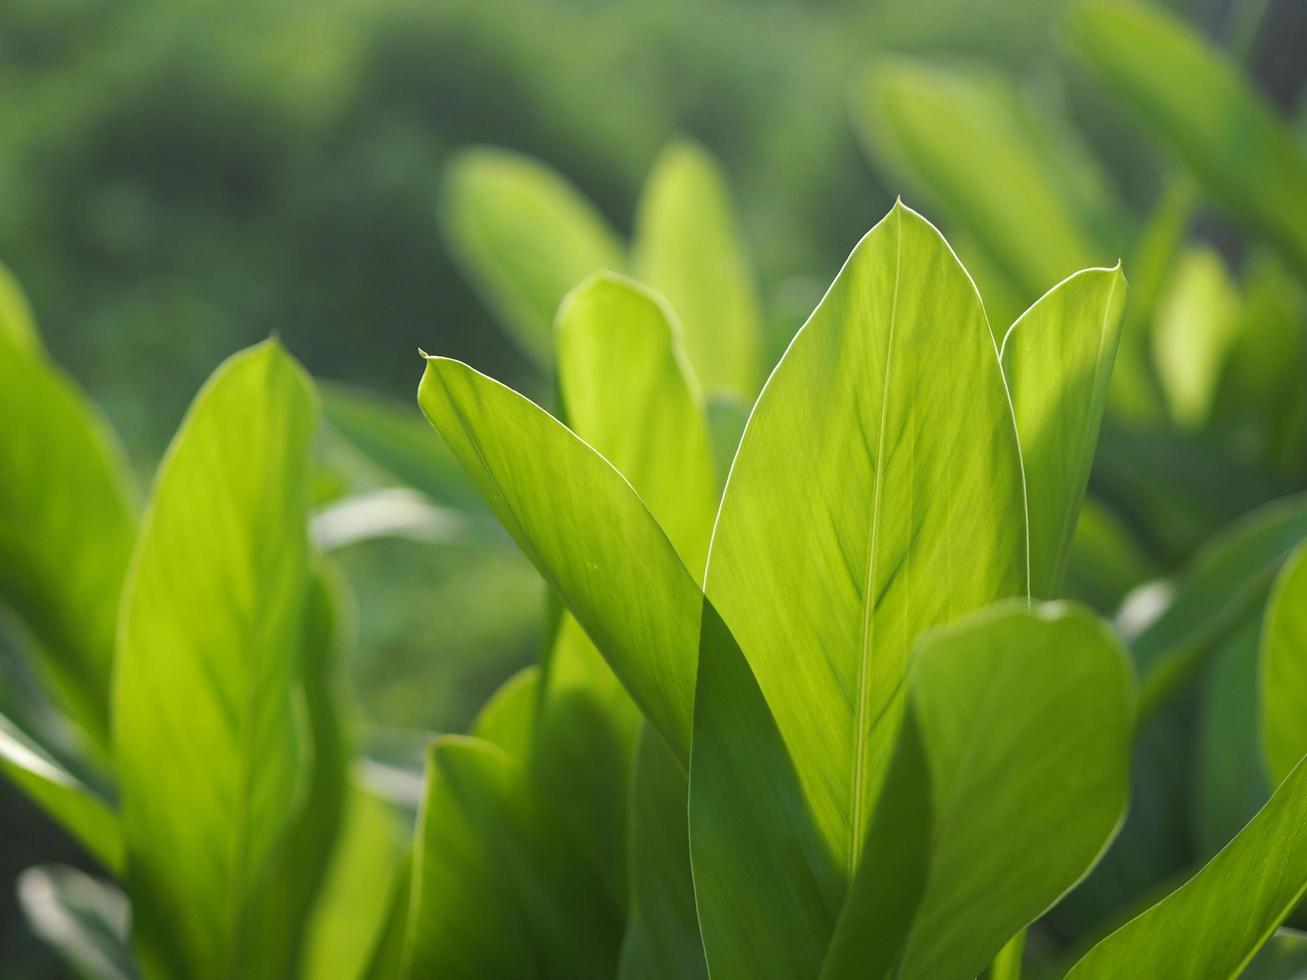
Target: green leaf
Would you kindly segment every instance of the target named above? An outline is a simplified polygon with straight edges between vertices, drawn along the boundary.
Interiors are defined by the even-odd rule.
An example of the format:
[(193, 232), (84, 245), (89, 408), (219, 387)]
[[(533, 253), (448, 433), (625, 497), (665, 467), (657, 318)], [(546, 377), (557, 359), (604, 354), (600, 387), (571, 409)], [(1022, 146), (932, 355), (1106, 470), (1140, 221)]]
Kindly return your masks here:
[(136, 506), (122, 451), (107, 426), (63, 371), (37, 353), (16, 347), (11, 337), (0, 333), (0, 416), (8, 420), (0, 434), (0, 564), (0, 598), (12, 606), (38, 640), (39, 666), (57, 699), (102, 755), (108, 753), (109, 689), (121, 588), (136, 532)]
[(126, 589), (114, 692), (114, 735), (127, 853), (127, 885), (133, 904), (134, 942), (145, 977), (253, 977), (278, 965), (261, 962), (252, 946), (261, 900), (280, 871), (272, 861), (298, 810), (302, 739), (292, 701), (301, 641), (302, 611), (308, 579), (309, 452), (317, 415), (314, 393), (302, 369), (273, 341), (237, 354), (220, 367), (197, 396), (159, 468)]
[(75, 868), (54, 865), (29, 868), (18, 877), (17, 890), (19, 902), (32, 931), (55, 950), (81, 976), (93, 980), (132, 980), (135, 976), (128, 941), (129, 906), (126, 896), (112, 884), (94, 878)]
[(657, 734), (645, 724), (638, 739), (632, 779), (630, 842), (631, 907), (621, 951), (617, 980), (661, 980), (672, 977), (682, 980), (707, 980), (707, 971), (696, 913), (686, 818), (689, 794), (685, 772)]
[(666, 297), (684, 325), (686, 350), (697, 374), (708, 391), (729, 390), (750, 399), (758, 388), (760, 368), (760, 320), (755, 284), (736, 229), (725, 178), (715, 160), (698, 144), (682, 141), (667, 146), (655, 164), (644, 189), (637, 212), (632, 261), (636, 276)]
[(1260, 677), (1261, 731), (1264, 759), (1273, 784), (1278, 784), (1307, 752), (1307, 652), (1307, 542), (1298, 547), (1276, 579), (1267, 610), (1262, 645)]
[(1139, 713), (1142, 724), (1200, 667), (1209, 652), (1236, 629), (1267, 594), (1273, 578), (1298, 543), (1307, 538), (1307, 497), (1297, 496), (1273, 502), (1244, 517), (1212, 539), (1193, 560), (1159, 614), (1129, 640), (1141, 676)]
[(41, 348), (41, 340), (30, 305), (25, 294), (13, 273), (4, 263), (0, 261), (0, 339), (17, 350), (29, 354), (38, 353)]
[(1080, 271), (1051, 290), (1015, 322), (1004, 337), (1001, 354), (1022, 448), (1028, 506), (1031, 588), (1035, 595), (1052, 598), (1060, 593), (1106, 403), (1125, 302), (1125, 280), (1119, 268)]
[(119, 873), (122, 863), (122, 843), (117, 816), (109, 804), (81, 782), (7, 719), (0, 715), (0, 772), (59, 823), (109, 871)]
[(1123, 649), (1105, 625), (1089, 614), (1056, 604), (1027, 611), (1022, 602), (991, 609), (928, 635), (919, 647), (910, 678), (911, 717), (919, 728), (930, 773), (932, 808), (928, 880), (897, 977), (976, 977), (1008, 941), (1066, 893), (1096, 862), (1123, 819), (1128, 796), (1133, 717), (1132, 677)]
[(683, 763), (688, 759), (701, 593), (671, 543), (634, 490), (612, 465), (564, 426), (522, 396), (461, 363), (443, 358), (428, 358), (418, 400), (427, 417), (463, 465), (494, 512), (603, 653), (623, 685)]
[(997, 351), (974, 287), (936, 229), (900, 203), (864, 238), (773, 374), (754, 408), (732, 470), (714, 533), (706, 593), (740, 644), (802, 780), (806, 797), (836, 863), (852, 873), (890, 746), (910, 647), (924, 629), (1028, 588), (1026, 525), (1020, 453)]
[(1192, 248), (1181, 256), (1159, 300), (1153, 330), (1153, 353), (1158, 375), (1176, 422), (1191, 429), (1202, 429), (1208, 421), (1222, 372), (1236, 342), (1239, 326), (1240, 297), (1219, 256), (1211, 248)]
[(1298, 764), (1254, 819), (1218, 854), (1181, 887), (1096, 945), (1067, 975), (1069, 980), (1130, 976), (1174, 978), (1178, 980), (1237, 976), (1307, 892), (1307, 766)]
[(1280, 928), (1258, 952), (1240, 976), (1241, 980), (1304, 980), (1307, 976), (1307, 934), (1289, 928)]
[(1286, 126), (1241, 76), (1235, 65), (1179, 20), (1157, 8), (1140, 4), (1094, 0), (1079, 4), (1070, 23), (1073, 47), (1108, 87), (1134, 113), (1139, 123), (1183, 160), (1213, 198), (1277, 244), (1303, 275), (1307, 275), (1307, 228), (1299, 218), (1307, 209), (1307, 155)]
[(1114, 612), (1129, 592), (1146, 581), (1158, 577), (1161, 570), (1135, 539), (1130, 529), (1103, 504), (1091, 497), (1084, 501), (1079, 514), (1069, 556), (1066, 581), (1064, 591), (1067, 597), (1084, 602), (1102, 613)]
[(536, 161), (511, 152), (485, 147), (461, 150), (448, 165), (444, 178), (439, 216), (448, 246), (486, 303), (523, 350), (548, 365), (553, 353), (552, 327), (556, 310), (566, 293), (588, 275), (604, 269), (621, 270), (625, 264), (622, 245), (593, 206), (561, 176)]
[(1101, 241), (1111, 208), (1103, 179), (1070, 138), (1028, 108), (1008, 81), (989, 73), (951, 69), (919, 59), (888, 58), (867, 68), (853, 92), (853, 115), (865, 150), (897, 178), (937, 203), (950, 220), (960, 226), (1016, 285), (1021, 299), (1028, 303), (1078, 269), (1111, 261), (1117, 254)]

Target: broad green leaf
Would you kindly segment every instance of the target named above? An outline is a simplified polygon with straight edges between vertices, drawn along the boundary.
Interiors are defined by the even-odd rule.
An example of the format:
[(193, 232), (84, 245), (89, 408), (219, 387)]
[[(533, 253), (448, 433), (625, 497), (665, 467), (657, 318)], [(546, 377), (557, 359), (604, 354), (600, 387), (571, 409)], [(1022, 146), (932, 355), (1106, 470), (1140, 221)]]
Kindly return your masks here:
[(1258, 952), (1240, 976), (1242, 980), (1307, 980), (1307, 934), (1293, 929), (1280, 928)]
[(320, 896), (309, 922), (302, 975), (305, 980), (351, 980), (361, 977), (384, 930), (392, 896), (402, 882), (403, 871), (400, 865), (405, 833), (397, 814), (389, 804), (356, 785), (348, 793), (338, 847), (330, 862)]
[(855, 864), (893, 735), (909, 648), (926, 628), (1028, 589), (1026, 523), (1020, 452), (998, 356), (977, 291), (937, 230), (901, 203), (863, 239), (772, 375), (753, 410), (729, 479), (714, 534), (707, 584), (708, 596), (740, 644), (796, 768), (825, 843), (847, 876)]
[(698, 376), (708, 391), (727, 390), (751, 399), (760, 381), (760, 321), (756, 289), (735, 225), (726, 180), (715, 161), (702, 147), (690, 142), (675, 142), (662, 152), (649, 177), (638, 208), (632, 260), (636, 276), (666, 297), (684, 325), (686, 350)]
[(1212, 249), (1199, 247), (1190, 250), (1180, 257), (1159, 301), (1153, 331), (1153, 354), (1158, 374), (1175, 420), (1181, 425), (1193, 429), (1201, 428), (1207, 423), (1223, 369), (1237, 339), (1240, 302), (1238, 291), (1219, 256)]
[(1088, 614), (1054, 604), (1028, 612), (1022, 602), (984, 612), (961, 623), (929, 634), (920, 646), (910, 677), (911, 717), (919, 728), (930, 773), (933, 822), (927, 883), (897, 977), (976, 977), (1010, 938), (1046, 910), (1090, 869), (1120, 824), (1127, 804), (1133, 720), (1133, 692), (1129, 664), (1119, 643), (1102, 623)]
[(94, 980), (132, 980), (135, 976), (128, 941), (129, 906), (126, 896), (114, 885), (94, 878), (75, 868), (54, 865), (29, 868), (19, 876), (17, 887), (19, 904), (33, 932), (56, 951), (80, 976)]
[[(593, 925), (593, 938), (621, 933), (618, 923), (607, 923), (601, 890), (587, 875), (558, 820), (558, 810), (567, 800), (544, 800), (523, 789), (529, 785), (522, 762), (492, 743), (475, 737), (443, 736), (430, 749), (426, 799), (416, 835), (405, 969), (405, 977), (471, 978), (525, 976), (576, 978), (599, 976), (611, 969), (617, 952), (600, 941), (576, 942), (579, 924)], [(571, 887), (559, 890), (558, 882), (569, 882)]]
[(549, 364), (553, 351), (552, 330), (555, 312), (566, 293), (588, 275), (604, 269), (621, 270), (625, 264), (622, 245), (597, 211), (564, 178), (536, 161), (504, 150), (483, 147), (460, 151), (448, 166), (444, 177), (440, 217), (447, 244), (487, 304), (522, 348), (543, 364)]
[(1192, 675), (1215, 645), (1231, 634), (1266, 596), (1273, 578), (1298, 543), (1307, 538), (1307, 497), (1292, 497), (1269, 504), (1248, 515), (1220, 533), (1203, 548), (1180, 579), (1164, 608), (1138, 635), (1130, 637), (1130, 646), (1141, 673), (1139, 719), (1146, 720)]
[(893, 58), (874, 64), (862, 75), (854, 91), (854, 120), (868, 153), (916, 191), (929, 195), (982, 249), (1017, 286), (1023, 300), (1029, 302), (1080, 268), (1108, 263), (1118, 256), (1101, 241), (1111, 208), (1102, 178), (1067, 136), (1026, 107), (1010, 83), (991, 74), (945, 68), (922, 60)]
[(0, 772), (61, 825), (109, 871), (119, 873), (122, 863), (122, 843), (117, 816), (109, 804), (72, 774), (8, 720), (0, 715)]
[(623, 685), (683, 763), (688, 759), (701, 593), (671, 543), (634, 490), (613, 466), (573, 433), (527, 399), (461, 363), (443, 358), (429, 358), (418, 396), (423, 411), (468, 472), (494, 512), (602, 652)]
[(273, 341), (230, 357), (201, 389), (160, 466), (126, 586), (114, 690), (114, 733), (136, 951), (145, 977), (254, 977), (275, 964), (261, 963), (252, 945), (263, 898), (281, 870), (272, 861), (298, 810), (303, 739), (292, 700), (301, 645), (302, 611), (308, 580), (307, 525), (309, 454), (317, 413), (312, 387), (300, 367)]
[(1307, 227), (1299, 217), (1307, 211), (1307, 152), (1296, 142), (1288, 127), (1249, 86), (1233, 63), (1176, 18), (1154, 7), (1143, 4), (1093, 0), (1078, 5), (1071, 22), (1071, 40), (1078, 53), (1147, 129), (1183, 160), (1213, 197), (1257, 231), (1273, 240), (1296, 265), (1301, 275), (1307, 275)]
[(1307, 547), (1306, 543), (1299, 546), (1276, 579), (1267, 610), (1262, 645), (1260, 675), (1261, 733), (1265, 762), (1273, 784), (1278, 784), (1307, 752)]
[(1307, 892), (1307, 766), (1300, 764), (1283, 781), (1270, 800), (1236, 838), (1181, 887), (1099, 943), (1067, 973), (1068, 980), (1089, 980), (1127, 976), (1174, 978), (1180, 980), (1237, 976)]
[(1035, 595), (1050, 598), (1060, 593), (1106, 402), (1125, 304), (1126, 281), (1118, 268), (1079, 271), (1046, 294), (1015, 322), (1004, 337), (1001, 354), (1021, 443), (1028, 505), (1031, 589)]
[(136, 506), (122, 451), (106, 425), (64, 372), (39, 354), (15, 346), (13, 338), (0, 331), (0, 416), (7, 420), (0, 430), (0, 577), (0, 599), (13, 607), (36, 638), (40, 656), (38, 664), (58, 700), (102, 755), (108, 752), (109, 692), (120, 593), (136, 532)]
[(617, 973), (618, 980), (661, 980), (672, 977), (682, 980), (708, 980), (697, 918), (686, 819), (688, 800), (686, 773), (656, 733), (645, 724), (638, 740), (632, 775), (632, 795), (630, 803), (629, 854), (632, 900)]
[(41, 341), (34, 317), (26, 296), (13, 273), (4, 263), (0, 261), (0, 337), (16, 350), (30, 354), (40, 351)]

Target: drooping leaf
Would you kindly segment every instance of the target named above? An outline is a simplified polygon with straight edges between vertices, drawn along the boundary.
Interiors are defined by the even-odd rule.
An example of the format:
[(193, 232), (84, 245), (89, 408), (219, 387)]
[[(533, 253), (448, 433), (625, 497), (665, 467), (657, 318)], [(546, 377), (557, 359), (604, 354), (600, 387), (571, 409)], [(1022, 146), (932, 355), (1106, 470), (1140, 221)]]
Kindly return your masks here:
[(699, 145), (684, 141), (670, 144), (656, 162), (643, 191), (636, 218), (633, 263), (636, 276), (666, 297), (684, 326), (685, 347), (694, 370), (708, 391), (727, 390), (751, 399), (760, 381), (760, 322), (756, 288), (736, 230), (725, 179), (714, 159)]
[(1076, 7), (1070, 29), (1073, 46), (1090, 67), (1136, 116), (1137, 120), (1185, 162), (1213, 198), (1279, 246), (1303, 275), (1307, 275), (1307, 228), (1298, 217), (1307, 210), (1307, 154), (1291, 132), (1241, 76), (1235, 65), (1172, 15), (1152, 6), (1108, 0), (1091, 0)]
[(1060, 283), (1017, 319), (1004, 337), (1001, 354), (1021, 444), (1024, 467), (1030, 540), (1031, 587), (1035, 595), (1050, 598), (1059, 595), (1074, 536), (1080, 504), (1086, 487), (1107, 397), (1125, 304), (1125, 279), (1119, 268), (1081, 271)]
[(1181, 887), (1097, 944), (1067, 974), (1068, 980), (1089, 980), (1127, 976), (1163, 976), (1180, 980), (1237, 976), (1307, 892), (1307, 766), (1300, 764), (1284, 780), (1269, 801), (1239, 835)]
[(106, 425), (67, 376), (38, 352), (18, 347), (10, 336), (0, 331), (0, 416), (7, 420), (0, 430), (0, 577), (0, 600), (12, 606), (37, 638), (39, 665), (58, 700), (102, 755), (108, 751), (109, 689), (120, 593), (136, 531), (136, 507), (122, 451)]
[(55, 865), (29, 868), (18, 878), (17, 891), (20, 906), (33, 932), (56, 950), (65, 962), (88, 980), (132, 980), (135, 976), (128, 940), (129, 904), (122, 891), (110, 883), (96, 879), (75, 868)]
[(549, 364), (553, 351), (552, 330), (555, 312), (566, 293), (590, 274), (604, 269), (621, 270), (625, 264), (622, 245), (592, 205), (558, 174), (534, 160), (503, 150), (486, 147), (463, 150), (455, 156), (445, 172), (440, 218), (449, 247), (490, 308), (521, 347), (543, 364)]
[(109, 871), (119, 873), (122, 863), (122, 842), (117, 816), (109, 804), (71, 773), (4, 717), (0, 715), (0, 772), (41, 807), (76, 839)]
[(30, 305), (24, 292), (9, 267), (0, 261), (0, 337), (16, 350), (30, 354), (39, 352), (41, 345), (40, 337)]
[(145, 977), (254, 977), (281, 964), (261, 962), (253, 945), (256, 915), (276, 873), (272, 860), (297, 811), (302, 743), (292, 699), (302, 637), (302, 610), (308, 579), (307, 525), (309, 453), (317, 413), (312, 387), (300, 367), (273, 341), (235, 355), (218, 369), (196, 398), (160, 466), (127, 584), (114, 687), (114, 740), (121, 797), (135, 948)]
[(1222, 372), (1237, 337), (1240, 302), (1238, 292), (1218, 255), (1209, 248), (1193, 248), (1180, 257), (1159, 301), (1153, 332), (1153, 354), (1158, 374), (1175, 420), (1184, 427), (1201, 428), (1207, 423)]
[(1236, 522), (1208, 543), (1185, 571), (1163, 611), (1129, 642), (1140, 672), (1140, 720), (1146, 720), (1192, 675), (1215, 645), (1230, 634), (1267, 595), (1273, 578), (1298, 543), (1307, 538), (1307, 497), (1292, 497), (1266, 505)]
[(1301, 544), (1276, 578), (1267, 609), (1262, 645), (1260, 674), (1261, 734), (1265, 763), (1273, 785), (1279, 783), (1307, 752), (1307, 544)]
[(1101, 854), (1124, 816), (1128, 793), (1133, 717), (1132, 679), (1124, 651), (1105, 625), (1091, 616), (1057, 604), (1027, 611), (1023, 602), (985, 611), (963, 622), (928, 634), (921, 644), (910, 677), (911, 714), (920, 731), (930, 775), (932, 807), (928, 881), (896, 976), (925, 978), (977, 976), (1011, 937), (1035, 919), (1081, 878)]
[(560, 423), (520, 395), (455, 360), (430, 357), (419, 391), (419, 401), (425, 414), (466, 469), (491, 508), (600, 649), (621, 682), (683, 763), (688, 759), (701, 593), (673, 546), (633, 489), (612, 465)]

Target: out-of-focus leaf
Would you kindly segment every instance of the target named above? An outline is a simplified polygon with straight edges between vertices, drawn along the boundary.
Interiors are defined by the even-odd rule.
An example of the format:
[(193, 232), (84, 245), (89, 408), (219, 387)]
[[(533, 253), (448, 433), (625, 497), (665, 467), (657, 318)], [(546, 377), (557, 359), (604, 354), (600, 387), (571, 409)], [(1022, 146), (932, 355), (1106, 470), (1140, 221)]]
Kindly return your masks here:
[(1092, 69), (1148, 129), (1184, 160), (1211, 196), (1281, 248), (1303, 276), (1307, 274), (1307, 227), (1299, 218), (1307, 209), (1307, 155), (1285, 124), (1249, 86), (1233, 63), (1173, 16), (1153, 6), (1109, 0), (1091, 0), (1077, 6), (1070, 25), (1073, 46)]
[(1206, 545), (1183, 575), (1163, 612), (1129, 642), (1141, 675), (1139, 715), (1143, 722), (1200, 666), (1205, 655), (1234, 630), (1267, 594), (1274, 576), (1298, 543), (1307, 537), (1307, 497), (1291, 497), (1268, 505), (1239, 520)]
[(694, 369), (707, 391), (728, 390), (751, 399), (760, 381), (760, 323), (756, 288), (735, 227), (726, 181), (712, 157), (696, 143), (676, 142), (663, 151), (646, 183), (637, 213), (632, 265), (638, 278), (666, 296), (684, 327), (685, 347)]
[(696, 913), (686, 817), (688, 798), (686, 773), (656, 733), (646, 725), (641, 728), (632, 775), (632, 797), (630, 803), (630, 850), (631, 902), (617, 976), (619, 980), (661, 980), (672, 977), (682, 980), (708, 980)]
[(1129, 531), (1111, 511), (1091, 497), (1086, 499), (1079, 514), (1068, 563), (1065, 592), (1068, 597), (1086, 603), (1104, 614), (1114, 612), (1126, 595), (1144, 582), (1157, 577), (1160, 570), (1154, 561), (1142, 550)]
[(1153, 353), (1158, 374), (1174, 417), (1180, 425), (1195, 429), (1202, 428), (1208, 419), (1223, 369), (1237, 338), (1240, 302), (1237, 288), (1230, 278), (1219, 256), (1211, 249), (1198, 247), (1190, 250), (1179, 259), (1170, 280), (1159, 299), (1153, 333)]
[(77, 779), (8, 720), (0, 715), (0, 772), (67, 830), (109, 871), (119, 873), (122, 863), (122, 842), (117, 817), (109, 804)]
[(396, 812), (388, 803), (355, 786), (348, 793), (339, 844), (329, 866), (320, 896), (309, 923), (302, 976), (306, 980), (352, 980), (361, 976), (384, 930), (393, 892), (402, 885), (403, 828)]
[(1261, 762), (1258, 715), (1258, 658), (1263, 616), (1253, 613), (1212, 656), (1199, 696), (1194, 774), (1192, 835), (1199, 854), (1205, 859), (1227, 844), (1269, 798), (1270, 792)]
[(404, 974), (411, 891), (412, 871), (412, 854), (410, 848), (401, 859), (389, 899), (385, 908), (384, 922), (366, 969), (362, 975), (368, 980), (402, 980)]
[(1019, 435), (1024, 467), (1030, 542), (1030, 573), (1032, 594), (1050, 599), (1060, 593), (1107, 398), (1125, 302), (1126, 284), (1119, 267), (1112, 269), (1092, 269), (1074, 274), (1042, 297), (1013, 324), (1003, 339), (1001, 354)]
[(136, 531), (136, 506), (121, 449), (107, 426), (66, 375), (37, 352), (17, 347), (12, 337), (0, 331), (0, 416), (6, 420), (0, 431), (0, 600), (15, 608), (36, 638), (40, 667), (59, 701), (102, 754), (108, 753), (109, 689), (120, 593)]
[(551, 416), (515, 392), (456, 361), (430, 357), (419, 391), (419, 401), (425, 414), (462, 463), (496, 515), (576, 617), (638, 705), (683, 763), (688, 760), (698, 631), (702, 595), (673, 546), (632, 487), (611, 464)]
[(40, 350), (41, 340), (30, 305), (24, 292), (12, 272), (4, 263), (0, 261), (0, 337), (16, 350), (31, 354)]
[(1240, 976), (1240, 980), (1307, 980), (1307, 935), (1299, 931), (1281, 927), (1257, 953)]
[(1307, 752), (1307, 545), (1300, 545), (1275, 582), (1267, 609), (1262, 645), (1260, 694), (1262, 727), (1261, 734), (1265, 763), (1273, 784), (1278, 784)]
[[(1038, 118), (1006, 81), (988, 73), (945, 68), (920, 60), (894, 58), (870, 66), (854, 91), (854, 117), (867, 152), (915, 190), (930, 196), (1018, 286), (1022, 307), (1077, 270), (1114, 261), (1119, 255), (1102, 241), (1110, 206), (1104, 182), (1085, 155), (1047, 121)], [(1006, 325), (1006, 319), (994, 324), (997, 330)]]
[(543, 364), (550, 363), (553, 352), (552, 329), (556, 310), (567, 292), (590, 274), (605, 269), (621, 271), (625, 264), (622, 245), (593, 206), (560, 175), (532, 159), (502, 150), (486, 147), (463, 150), (455, 156), (445, 173), (440, 212), (442, 228), (451, 251), (479, 291), (482, 299), (522, 348)]
[(471, 978), (523, 976), (580, 980), (610, 974), (617, 952), (596, 939), (603, 935), (620, 935), (618, 924), (607, 924), (601, 888), (589, 877), (559, 822), (557, 809), (569, 804), (567, 800), (545, 800), (523, 789), (529, 786), (521, 762), (495, 744), (475, 737), (443, 736), (431, 748), (423, 813), (417, 829), (404, 975), (411, 978)]
[(718, 393), (708, 399), (706, 406), (717, 478), (716, 485), (719, 492), (723, 488), (747, 422), (750, 406), (737, 397), (724, 393)]
[(1130, 976), (1165, 977), (1177, 980), (1236, 977), (1307, 891), (1307, 766), (1300, 764), (1281, 784), (1264, 808), (1224, 849), (1178, 889), (1096, 945), (1067, 975), (1069, 980)]
[(328, 551), (383, 537), (399, 537), (436, 544), (468, 544), (484, 534), (483, 529), (457, 511), (430, 503), (427, 497), (405, 487), (395, 487), (346, 496), (316, 511), (312, 523), (312, 537), (318, 548)]
[[(701, 663), (691, 777), (691, 839), (700, 916), (711, 972), (722, 977), (809, 975), (818, 972), (845, 886), (857, 867), (872, 808), (893, 745), (910, 647), (924, 630), (1002, 598), (1026, 593), (1029, 585), (1020, 451), (997, 350), (977, 291), (937, 230), (900, 203), (863, 239), (772, 375), (753, 410), (729, 479), (714, 533), (706, 590), (746, 659), (724, 641), (713, 649), (718, 664)], [(819, 853), (783, 844), (811, 814)], [(763, 846), (788, 850), (765, 875), (756, 854)]]
[(127, 583), (114, 686), (114, 736), (127, 855), (126, 883), (132, 899), (134, 945), (145, 977), (274, 977), (283, 964), (261, 960), (254, 939), (263, 899), (282, 869), (274, 866), (279, 840), (292, 826), (301, 797), (300, 765), (305, 749), (293, 703), (308, 574), (307, 525), (309, 454), (317, 413), (312, 387), (300, 367), (273, 341), (237, 354), (218, 369), (196, 398), (160, 466)]
[[(929, 772), (931, 808), (921, 818), (930, 824), (926, 885), (895, 977), (977, 977), (1011, 937), (1045, 911), (1092, 866), (1121, 822), (1127, 799), (1134, 702), (1129, 666), (1120, 644), (1098, 619), (1056, 604), (1030, 611), (1020, 602), (988, 610), (926, 636), (911, 667), (908, 721), (919, 731)], [(828, 978), (863, 976), (858, 962), (824, 973)], [(846, 908), (850, 928), (871, 928), (867, 919)], [(897, 888), (893, 880), (882, 880), (866, 892)]]
[(129, 905), (126, 896), (114, 885), (94, 878), (75, 868), (54, 865), (29, 868), (20, 875), (17, 885), (19, 903), (33, 932), (56, 950), (67, 963), (88, 980), (132, 980), (135, 976), (128, 940)]

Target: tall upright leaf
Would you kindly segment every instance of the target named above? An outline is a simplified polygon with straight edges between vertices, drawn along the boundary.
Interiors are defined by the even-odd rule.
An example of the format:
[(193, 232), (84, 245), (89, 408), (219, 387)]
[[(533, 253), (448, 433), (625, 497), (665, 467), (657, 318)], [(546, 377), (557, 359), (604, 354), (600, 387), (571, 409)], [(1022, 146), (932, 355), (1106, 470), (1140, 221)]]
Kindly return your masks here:
[(1107, 397), (1125, 304), (1125, 281), (1119, 268), (1080, 271), (1051, 290), (1014, 323), (1004, 338), (1001, 353), (1022, 446), (1028, 505), (1032, 591), (1039, 596), (1052, 597), (1058, 594), (1075, 534), (1079, 507), (1086, 487)]
[(1299, 764), (1284, 780), (1268, 802), (1238, 836), (1182, 886), (1094, 946), (1067, 974), (1068, 980), (1090, 980), (1128, 976), (1163, 976), (1180, 980), (1236, 977), (1307, 892), (1307, 765)]
[(447, 168), (442, 191), (441, 216), (445, 237), (454, 255), (480, 291), (483, 299), (521, 347), (543, 364), (549, 364), (553, 350), (552, 326), (556, 310), (567, 292), (588, 275), (604, 269), (621, 270), (625, 264), (623, 246), (593, 206), (561, 176), (540, 163), (508, 151), (483, 147), (460, 151)]
[(279, 965), (260, 962), (253, 947), (254, 917), (277, 869), (270, 862), (297, 812), (302, 741), (292, 700), (301, 640), (301, 615), (307, 581), (308, 460), (317, 411), (309, 379), (276, 342), (270, 341), (234, 356), (218, 369), (196, 398), (161, 464), (135, 554), (125, 600), (114, 689), (114, 738), (127, 852), (126, 880), (133, 905), (134, 945), (146, 977), (255, 977)]
[(1267, 609), (1262, 640), (1260, 681), (1263, 754), (1273, 785), (1279, 783), (1307, 753), (1307, 537), (1305, 533), (1304, 539), (1277, 577)]
[(1299, 218), (1307, 209), (1307, 154), (1290, 129), (1251, 88), (1233, 63), (1176, 18), (1154, 6), (1110, 0), (1090, 0), (1075, 7), (1070, 34), (1076, 51), (1143, 124), (1186, 163), (1211, 196), (1256, 230), (1276, 243), (1303, 276), (1307, 276), (1307, 227)]
[(7, 421), (0, 428), (0, 575), (0, 598), (15, 609), (38, 640), (39, 664), (59, 701), (102, 753), (107, 750), (109, 723), (109, 687), (120, 594), (136, 531), (136, 505), (121, 449), (109, 429), (66, 374), (41, 354), (18, 346), (13, 336), (0, 332), (0, 416)]
[(736, 230), (725, 177), (712, 157), (695, 143), (677, 142), (664, 149), (647, 180), (638, 209), (632, 261), (636, 276), (665, 295), (685, 326), (685, 347), (697, 374), (708, 391), (727, 390), (751, 399), (760, 380), (760, 319), (755, 285)]

